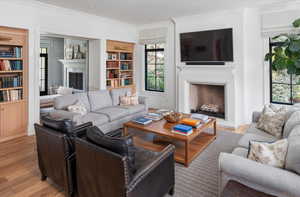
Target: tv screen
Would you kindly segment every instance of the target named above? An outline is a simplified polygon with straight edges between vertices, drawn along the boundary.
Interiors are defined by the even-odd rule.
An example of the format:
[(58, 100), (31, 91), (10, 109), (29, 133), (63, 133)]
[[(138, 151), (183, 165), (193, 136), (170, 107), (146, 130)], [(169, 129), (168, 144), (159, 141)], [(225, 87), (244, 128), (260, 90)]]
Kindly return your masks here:
[(211, 61), (216, 62), (220, 62), (233, 61), (233, 43), (232, 29), (224, 29), (204, 31), (187, 33), (180, 33), (181, 57), (181, 62), (209, 62)]

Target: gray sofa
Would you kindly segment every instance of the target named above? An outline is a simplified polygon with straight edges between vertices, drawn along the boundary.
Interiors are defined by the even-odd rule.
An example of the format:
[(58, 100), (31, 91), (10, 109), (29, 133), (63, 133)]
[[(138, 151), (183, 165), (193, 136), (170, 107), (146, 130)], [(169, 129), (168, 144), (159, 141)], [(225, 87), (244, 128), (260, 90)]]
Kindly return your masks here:
[[(130, 93), (131, 89), (127, 88), (120, 89), (114, 89), (110, 91), (108, 90), (92, 91), (85, 93), (80, 93), (62, 96), (55, 98), (54, 103), (54, 110), (50, 112), (50, 116), (69, 119), (73, 121), (77, 124), (80, 124), (88, 122), (92, 122), (96, 126), (100, 128), (104, 133), (107, 133), (122, 128), (124, 123), (133, 119), (134, 118), (144, 115), (148, 110), (148, 106), (146, 101), (146, 97), (139, 97), (139, 104), (130, 106), (120, 106), (120, 97)], [(78, 100), (84, 105), (88, 112), (86, 115), (83, 115), (76, 113), (71, 112), (67, 110), (67, 107), (77, 102)]]
[(228, 181), (231, 180), (237, 181), (247, 186), (262, 192), (280, 197), (300, 197), (300, 109), (296, 108), (289, 110), (286, 116), (285, 125), (283, 129), (283, 138), (287, 138), (289, 143), (288, 151), (286, 159), (285, 169), (277, 168), (266, 165), (247, 159), (249, 143), (250, 140), (273, 142), (279, 139), (255, 127), (260, 116), (260, 112), (254, 112), (253, 117), (253, 121), (250, 127), (246, 132), (246, 133), (240, 140), (237, 147), (236, 147), (231, 154), (227, 153), (221, 153), (219, 157), (219, 196), (221, 194)]

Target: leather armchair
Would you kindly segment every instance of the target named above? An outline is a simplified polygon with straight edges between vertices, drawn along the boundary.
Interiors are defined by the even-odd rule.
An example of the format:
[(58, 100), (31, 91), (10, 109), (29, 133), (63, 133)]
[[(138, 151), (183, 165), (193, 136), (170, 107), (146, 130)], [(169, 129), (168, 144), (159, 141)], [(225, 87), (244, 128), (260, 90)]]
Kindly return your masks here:
[[(173, 195), (174, 191), (174, 146), (170, 145), (160, 152), (154, 152), (135, 147), (134, 164), (134, 170), (133, 172), (129, 161), (131, 156), (128, 156), (120, 154), (120, 146), (113, 151), (109, 148), (107, 148), (107, 142), (105, 147), (102, 146), (93, 142), (86, 137), (82, 138), (76, 138), (76, 157), (77, 179), (77, 187), (79, 197), (139, 197), (162, 197), (168, 193)], [(113, 143), (117, 143), (116, 138)]]
[(74, 141), (75, 137), (81, 137), (85, 135), (87, 128), (92, 126), (92, 123), (86, 123), (78, 126), (74, 126), (73, 122), (69, 120), (57, 120), (47, 117), (42, 117), (42, 125), (38, 124), (35, 124), (36, 137), (38, 160), (39, 167), (41, 174), (41, 180), (43, 181), (49, 178), (57, 185), (64, 189), (66, 196), (71, 196), (74, 194), (76, 185), (75, 166), (75, 150)]

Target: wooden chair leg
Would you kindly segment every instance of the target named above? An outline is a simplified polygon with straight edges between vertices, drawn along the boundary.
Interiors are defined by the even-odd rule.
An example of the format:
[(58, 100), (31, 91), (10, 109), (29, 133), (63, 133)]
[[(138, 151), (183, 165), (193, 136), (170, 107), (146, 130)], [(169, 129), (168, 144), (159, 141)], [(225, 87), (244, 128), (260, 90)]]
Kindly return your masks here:
[(175, 192), (174, 189), (174, 185), (169, 191), (169, 195), (173, 196)]
[(48, 177), (42, 174), (41, 177), (41, 181), (45, 181), (47, 178)]

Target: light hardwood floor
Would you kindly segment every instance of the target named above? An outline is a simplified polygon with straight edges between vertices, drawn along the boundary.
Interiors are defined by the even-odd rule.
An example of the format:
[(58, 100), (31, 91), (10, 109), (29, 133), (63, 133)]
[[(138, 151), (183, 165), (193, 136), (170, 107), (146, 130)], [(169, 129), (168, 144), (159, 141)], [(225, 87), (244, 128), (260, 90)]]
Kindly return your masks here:
[[(29, 137), (22, 137), (12, 140), (6, 142), (0, 143), (0, 197), (63, 197), (64, 193), (58, 188), (49, 180), (45, 181), (44, 182), (40, 181), (40, 175), (37, 163), (37, 158), (35, 140), (34, 135)], [(218, 127), (217, 131), (225, 130), (234, 132), (239, 133), (243, 133), (247, 127), (247, 124), (235, 130), (228, 128), (222, 128)]]

